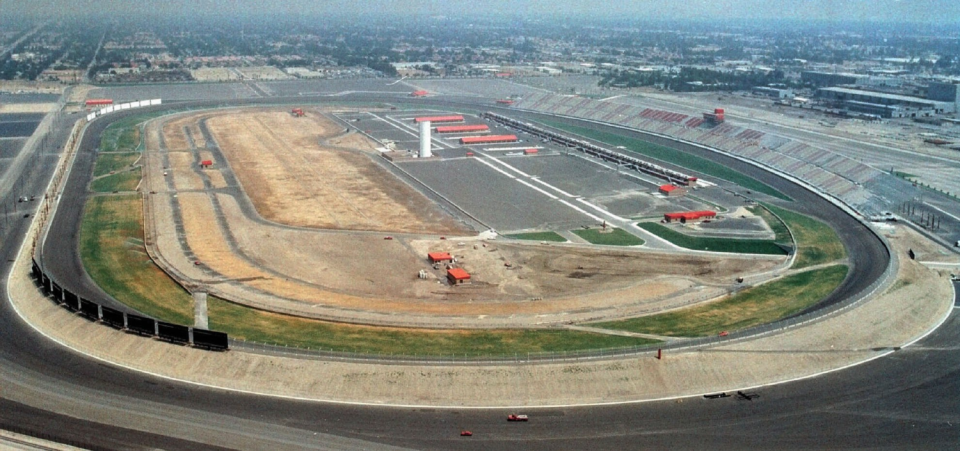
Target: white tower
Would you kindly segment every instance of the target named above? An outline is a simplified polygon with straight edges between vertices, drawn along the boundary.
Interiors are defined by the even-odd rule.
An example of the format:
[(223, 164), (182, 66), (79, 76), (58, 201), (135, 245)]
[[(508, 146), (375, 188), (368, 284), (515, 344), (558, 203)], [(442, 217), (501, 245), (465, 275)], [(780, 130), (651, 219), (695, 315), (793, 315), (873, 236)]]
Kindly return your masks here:
[(428, 158), (432, 156), (431, 149), (431, 121), (424, 121), (419, 123), (420, 139), (420, 145), (419, 158)]

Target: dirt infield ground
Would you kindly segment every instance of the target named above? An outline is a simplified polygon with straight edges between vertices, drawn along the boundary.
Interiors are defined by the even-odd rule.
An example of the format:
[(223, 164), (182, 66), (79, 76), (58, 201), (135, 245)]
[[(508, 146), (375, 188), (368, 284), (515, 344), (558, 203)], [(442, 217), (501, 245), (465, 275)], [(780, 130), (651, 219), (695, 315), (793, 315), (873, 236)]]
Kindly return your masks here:
[[(633, 250), (611, 251), (576, 245), (548, 245), (481, 240), (413, 188), (375, 163), (376, 144), (360, 134), (349, 133), (315, 109), (298, 119), (285, 110), (259, 108), (178, 115), (146, 127), (148, 187), (162, 190), (163, 176), (157, 173), (159, 158), (167, 157), (166, 177), (172, 177), (176, 196), (150, 198), (158, 217), (153, 219), (159, 237), (176, 235), (174, 210), (162, 205), (167, 202), (178, 203), (187, 247), (210, 272), (201, 276), (191, 260), (172, 256), (183, 252), (177, 240), (160, 239), (158, 251), (175, 272), (195, 279), (180, 281), (195, 287), (205, 286), (241, 303), (249, 295), (261, 309), (271, 298), (286, 307), (320, 305), (352, 311), (410, 313), (425, 315), (530, 315), (601, 310), (612, 316), (625, 305), (637, 312), (645, 302), (662, 309), (679, 306), (704, 293), (720, 294), (738, 275), (775, 270), (785, 259), (730, 256), (696, 256)], [(445, 267), (432, 268), (425, 256), (431, 251), (449, 251), (472, 276), (472, 285), (453, 287), (445, 282)], [(218, 160), (218, 148), (230, 166), (198, 169), (198, 160)], [(243, 191), (232, 190), (222, 171), (234, 173)], [(202, 122), (214, 138), (210, 148), (200, 141)], [(268, 223), (251, 214), (250, 203), (263, 218), (280, 224)], [(212, 189), (230, 188), (226, 192), (204, 189), (204, 179), (209, 179)], [(160, 133), (168, 151), (159, 151)], [(416, 277), (420, 270), (426, 271), (426, 280)], [(384, 232), (397, 234), (386, 240)], [(194, 138), (192, 147), (186, 132)]]
[(367, 157), (353, 152), (321, 147), (319, 141), (333, 136), (344, 129), (315, 112), (298, 119), (284, 111), (248, 112), (211, 117), (208, 121), (210, 130), (257, 210), (265, 219), (295, 226), (352, 230), (446, 234), (460, 234), (468, 232), (450, 217), (444, 214), (422, 195), (390, 175)]

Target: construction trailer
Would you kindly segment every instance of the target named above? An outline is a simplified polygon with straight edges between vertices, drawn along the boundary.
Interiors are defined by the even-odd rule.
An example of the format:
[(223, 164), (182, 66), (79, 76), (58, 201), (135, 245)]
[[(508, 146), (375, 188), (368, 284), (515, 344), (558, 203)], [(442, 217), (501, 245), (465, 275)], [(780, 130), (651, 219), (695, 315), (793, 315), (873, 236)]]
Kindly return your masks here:
[(496, 143), (517, 142), (518, 140), (517, 135), (493, 135), (489, 136), (484, 136), (464, 137), (460, 138), (460, 144), (464, 145), (473, 144), (489, 144)]

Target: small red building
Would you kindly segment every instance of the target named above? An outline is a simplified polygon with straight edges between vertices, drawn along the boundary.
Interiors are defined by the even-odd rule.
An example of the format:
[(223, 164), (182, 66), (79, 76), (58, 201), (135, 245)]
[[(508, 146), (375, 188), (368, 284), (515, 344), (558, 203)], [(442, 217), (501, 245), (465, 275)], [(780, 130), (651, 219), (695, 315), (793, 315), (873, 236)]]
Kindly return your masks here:
[(432, 252), (428, 254), (428, 258), (431, 263), (438, 263), (452, 261), (453, 259), (452, 255), (446, 252)]
[(535, 155), (538, 153), (538, 149), (534, 148), (529, 148), (524, 150), (524, 155)]
[(453, 268), (448, 270), (447, 271), (447, 277), (451, 284), (454, 285), (469, 283), (471, 278), (470, 274), (461, 268)]
[(716, 218), (716, 212), (712, 211), (694, 211), (690, 212), (666, 213), (663, 218), (667, 222), (674, 222), (678, 221), (684, 223), (698, 221), (708, 219)]
[(659, 187), (659, 193), (669, 197), (676, 197), (683, 196), (686, 192), (685, 188), (670, 184), (664, 184)]

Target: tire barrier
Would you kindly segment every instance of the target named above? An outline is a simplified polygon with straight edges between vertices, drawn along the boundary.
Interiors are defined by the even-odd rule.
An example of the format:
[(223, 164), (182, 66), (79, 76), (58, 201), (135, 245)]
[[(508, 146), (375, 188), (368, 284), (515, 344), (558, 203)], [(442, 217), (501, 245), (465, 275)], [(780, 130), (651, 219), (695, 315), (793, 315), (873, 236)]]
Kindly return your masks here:
[(226, 333), (200, 329), (156, 320), (152, 318), (123, 312), (86, 299), (62, 287), (44, 273), (35, 259), (32, 263), (32, 276), (44, 293), (58, 304), (91, 320), (116, 329), (181, 345), (188, 345), (196, 348), (217, 351), (225, 351), (229, 349), (229, 339)]

